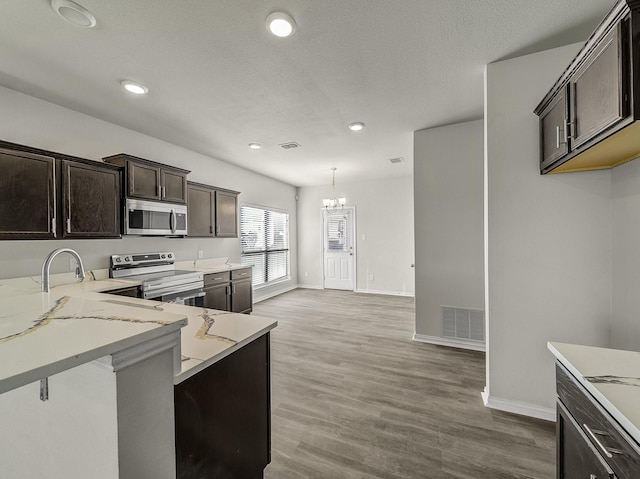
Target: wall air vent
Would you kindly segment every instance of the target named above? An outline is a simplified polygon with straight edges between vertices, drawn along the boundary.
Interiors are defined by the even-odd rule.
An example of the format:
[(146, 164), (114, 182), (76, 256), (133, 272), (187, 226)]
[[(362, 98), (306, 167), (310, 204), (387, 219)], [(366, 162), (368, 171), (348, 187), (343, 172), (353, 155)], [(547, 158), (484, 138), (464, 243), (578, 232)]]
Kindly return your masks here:
[(481, 342), (485, 342), (485, 332), (484, 311), (478, 310), (441, 306), (442, 318), (442, 336), (468, 341)]
[(301, 147), (301, 145), (299, 143), (295, 142), (288, 142), (286, 143), (280, 144), (279, 146), (284, 149), (292, 149)]
[(395, 164), (402, 163), (404, 162), (404, 158), (402, 157), (396, 157), (398, 158), (393, 158), (389, 159), (390, 163)]

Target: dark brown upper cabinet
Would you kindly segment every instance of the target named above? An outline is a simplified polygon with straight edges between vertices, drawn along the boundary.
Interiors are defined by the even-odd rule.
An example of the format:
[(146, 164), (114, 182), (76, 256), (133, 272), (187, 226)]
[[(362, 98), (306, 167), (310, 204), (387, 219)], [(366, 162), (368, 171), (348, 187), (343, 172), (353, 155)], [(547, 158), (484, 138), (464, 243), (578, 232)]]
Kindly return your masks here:
[(7, 239), (44, 239), (56, 237), (56, 158), (26, 152), (4, 149), (0, 149), (0, 168), (2, 172), (0, 176), (0, 238)]
[(189, 171), (125, 154), (119, 154), (103, 158), (104, 162), (120, 166), (125, 170), (126, 197), (169, 202), (174, 203), (187, 203), (187, 176)]
[(588, 40), (585, 45), (536, 108), (535, 112), (539, 117), (540, 143), (540, 169), (542, 174), (612, 168), (640, 156), (640, 44), (637, 40), (640, 35), (640, 0), (619, 0)]
[(98, 163), (94, 165), (62, 160), (64, 193), (63, 198), (63, 218), (65, 222), (62, 236), (66, 238), (115, 238), (120, 237), (120, 173), (117, 169), (108, 168)]
[(238, 237), (237, 220), (238, 216), (237, 211), (237, 197), (238, 193), (229, 191), (216, 190), (215, 195), (215, 226), (216, 224), (215, 235), (218, 237)]
[(7, 142), (0, 142), (0, 167), (3, 173), (0, 177), (0, 239), (102, 238), (120, 238), (120, 219), (121, 175), (117, 167), (103, 163)]
[(189, 216), (188, 229), (188, 236), (197, 237), (238, 237), (237, 226), (238, 221), (237, 204), (237, 197), (239, 193), (234, 191), (221, 189), (198, 183), (188, 182), (188, 212)]

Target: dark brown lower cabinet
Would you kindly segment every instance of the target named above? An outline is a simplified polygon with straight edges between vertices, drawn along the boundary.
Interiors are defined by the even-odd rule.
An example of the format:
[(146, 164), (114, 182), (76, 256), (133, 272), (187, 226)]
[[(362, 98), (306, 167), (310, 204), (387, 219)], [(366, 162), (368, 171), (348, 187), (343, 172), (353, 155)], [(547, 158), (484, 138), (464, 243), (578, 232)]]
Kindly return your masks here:
[(213, 285), (204, 287), (205, 296), (204, 303), (204, 307), (206, 308), (224, 311), (228, 311), (230, 306), (229, 301), (230, 296), (229, 293), (230, 283), (226, 283)]
[(270, 461), (270, 337), (267, 333), (188, 379), (175, 386), (176, 457), (177, 479), (258, 479), (263, 477), (263, 470)]
[(615, 475), (602, 456), (595, 448), (564, 406), (558, 400), (557, 407), (557, 416), (558, 478), (569, 479), (603, 479), (608, 478), (615, 479)]
[(596, 399), (573, 376), (565, 367), (558, 363), (556, 369), (556, 381), (558, 397), (557, 408), (557, 479), (602, 479), (606, 478), (629, 479), (640, 479), (640, 446)]
[(249, 279), (239, 280), (233, 280), (231, 284), (232, 291), (231, 294), (231, 306), (230, 311), (238, 313), (250, 313), (252, 310), (252, 282), (250, 277)]

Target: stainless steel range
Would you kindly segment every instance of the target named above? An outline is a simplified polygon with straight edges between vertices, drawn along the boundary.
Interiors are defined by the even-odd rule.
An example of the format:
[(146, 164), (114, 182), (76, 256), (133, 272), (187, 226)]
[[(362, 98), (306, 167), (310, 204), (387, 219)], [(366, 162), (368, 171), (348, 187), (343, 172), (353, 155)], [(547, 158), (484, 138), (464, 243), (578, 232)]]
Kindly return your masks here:
[(203, 290), (203, 273), (199, 272), (175, 270), (175, 254), (171, 252), (161, 252), (157, 253), (140, 253), (111, 255), (110, 260), (110, 278), (126, 278), (140, 280), (142, 295), (144, 299), (195, 306), (203, 306), (205, 294)]

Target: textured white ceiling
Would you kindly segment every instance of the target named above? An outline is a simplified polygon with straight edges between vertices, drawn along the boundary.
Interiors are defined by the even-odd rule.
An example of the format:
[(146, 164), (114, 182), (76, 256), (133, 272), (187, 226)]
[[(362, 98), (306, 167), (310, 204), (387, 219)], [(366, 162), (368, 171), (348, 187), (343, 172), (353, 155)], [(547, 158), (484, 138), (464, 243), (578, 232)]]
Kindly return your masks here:
[[(0, 84), (299, 186), (330, 183), (332, 165), (337, 167), (337, 182), (412, 174), (413, 131), (483, 117), (483, 67), (485, 63), (585, 40), (614, 2), (610, 0), (130, 0), (77, 0), (97, 17), (97, 27), (87, 30), (71, 26), (54, 13), (47, 0), (2, 0), (0, 19)], [(264, 18), (274, 10), (285, 10), (297, 20), (298, 32), (286, 40), (267, 34)], [(149, 86), (149, 95), (135, 98), (123, 91), (118, 83), (127, 78)], [(365, 131), (352, 133), (345, 126), (354, 121), (366, 122)], [(283, 150), (278, 145), (293, 140), (303, 145), (299, 149)], [(246, 145), (254, 140), (265, 145), (261, 151), (252, 151)], [(389, 158), (404, 157), (406, 162), (392, 166)]]

